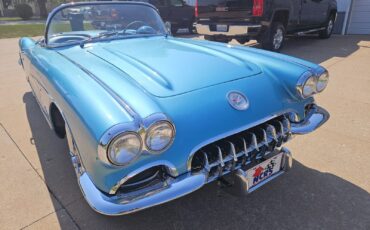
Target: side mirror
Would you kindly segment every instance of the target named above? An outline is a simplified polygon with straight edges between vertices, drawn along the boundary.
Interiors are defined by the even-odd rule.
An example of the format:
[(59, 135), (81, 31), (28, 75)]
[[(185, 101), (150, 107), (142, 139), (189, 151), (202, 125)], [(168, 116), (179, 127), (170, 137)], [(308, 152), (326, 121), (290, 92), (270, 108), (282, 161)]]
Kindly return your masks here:
[(165, 24), (165, 28), (167, 32), (167, 34), (171, 35), (171, 23), (168, 21), (166, 21)]

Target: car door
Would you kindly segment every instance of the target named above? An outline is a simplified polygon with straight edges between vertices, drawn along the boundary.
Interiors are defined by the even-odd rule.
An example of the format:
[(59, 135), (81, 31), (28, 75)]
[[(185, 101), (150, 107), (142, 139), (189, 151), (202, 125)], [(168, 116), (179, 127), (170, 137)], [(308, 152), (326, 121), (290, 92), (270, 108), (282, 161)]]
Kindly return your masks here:
[(312, 5), (314, 14), (312, 15), (314, 16), (313, 21), (316, 25), (323, 25), (327, 20), (328, 16), (329, 0), (310, 0), (314, 3)]
[(313, 0), (301, 0), (301, 8), (300, 21), (299, 26), (302, 28), (308, 28), (313, 26), (314, 22), (315, 9)]
[(301, 7), (301, 18), (300, 23), (301, 27), (305, 27), (310, 28), (319, 26), (323, 24), (324, 24), (327, 19), (328, 5), (328, 0), (302, 0)]

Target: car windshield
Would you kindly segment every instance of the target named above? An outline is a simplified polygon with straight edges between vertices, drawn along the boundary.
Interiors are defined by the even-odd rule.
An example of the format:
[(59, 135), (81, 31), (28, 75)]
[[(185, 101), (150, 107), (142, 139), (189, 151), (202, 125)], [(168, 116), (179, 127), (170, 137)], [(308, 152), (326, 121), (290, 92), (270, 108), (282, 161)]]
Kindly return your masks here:
[(98, 3), (78, 3), (63, 5), (52, 12), (48, 22), (45, 38), (46, 42), (49, 46), (56, 46), (82, 43), (92, 41), (99, 41), (105, 39), (124, 39), (122, 38), (162, 35), (167, 34), (162, 20), (156, 10), (147, 4), (139, 3), (118, 3), (100, 2)]

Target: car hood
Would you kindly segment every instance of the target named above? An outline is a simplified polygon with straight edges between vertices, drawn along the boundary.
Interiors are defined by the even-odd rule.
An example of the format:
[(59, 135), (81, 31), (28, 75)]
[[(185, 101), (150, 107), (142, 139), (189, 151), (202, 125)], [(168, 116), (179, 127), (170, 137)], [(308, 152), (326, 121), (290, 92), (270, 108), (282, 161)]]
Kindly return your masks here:
[(88, 47), (87, 52), (100, 58), (111, 64), (125, 73), (148, 92), (157, 97), (167, 97), (182, 94), (210, 86), (256, 75), (260, 73), (261, 69), (256, 65), (247, 60), (226, 51), (211, 48), (211, 47), (175, 39), (152, 38), (144, 39), (129, 39), (120, 41), (116, 41), (97, 45), (90, 49)]

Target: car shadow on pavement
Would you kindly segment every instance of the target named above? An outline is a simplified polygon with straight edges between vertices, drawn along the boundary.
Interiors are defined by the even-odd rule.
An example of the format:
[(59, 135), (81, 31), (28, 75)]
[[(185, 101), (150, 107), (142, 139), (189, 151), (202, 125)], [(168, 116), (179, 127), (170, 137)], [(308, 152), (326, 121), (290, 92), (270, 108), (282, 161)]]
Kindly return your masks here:
[[(304, 36), (291, 36), (287, 38), (281, 51), (281, 53), (293, 56), (307, 60), (316, 63), (321, 63), (330, 59), (334, 57), (343, 58), (347, 57), (359, 49), (361, 41), (370, 41), (370, 35), (351, 35), (350, 39), (346, 36), (333, 35), (334, 39), (319, 39), (317, 35), (306, 35)], [(258, 48), (262, 47), (257, 43), (253, 43), (248, 46)]]
[[(341, 229), (370, 229), (370, 194), (359, 187), (335, 175), (318, 171), (307, 167), (298, 161), (294, 161), (293, 169), (288, 173), (266, 185), (260, 189), (245, 197), (235, 197), (219, 190), (216, 183), (212, 183), (193, 193), (174, 201), (129, 215), (117, 217), (104, 216), (93, 211), (84, 200), (79, 189), (74, 171), (68, 155), (67, 141), (58, 139), (49, 128), (32, 94), (28, 91), (23, 98), (25, 104), (29, 123), (32, 131), (33, 141), (37, 149), (46, 183), (53, 197), (55, 209), (66, 209), (67, 213), (81, 229), (247, 229)], [(66, 222), (64, 215), (57, 215), (62, 229), (71, 229), (71, 222)]]
[[(325, 39), (320, 39), (317, 35), (313, 34), (314, 35), (296, 36), (289, 36), (285, 41), (284, 46), (281, 51), (282, 54), (285, 54), (308, 60), (315, 63), (321, 63), (330, 59), (334, 57), (343, 58), (347, 57), (359, 49), (362, 41), (370, 41), (370, 35), (353, 35), (347, 36), (337, 35), (333, 35), (332, 34), (333, 38)], [(202, 39), (202, 36), (197, 34), (179, 34), (175, 37), (198, 39)], [(261, 45), (254, 40), (250, 41), (243, 46), (245, 46), (262, 49)], [(233, 40), (230, 44), (239, 44), (237, 41)]]

